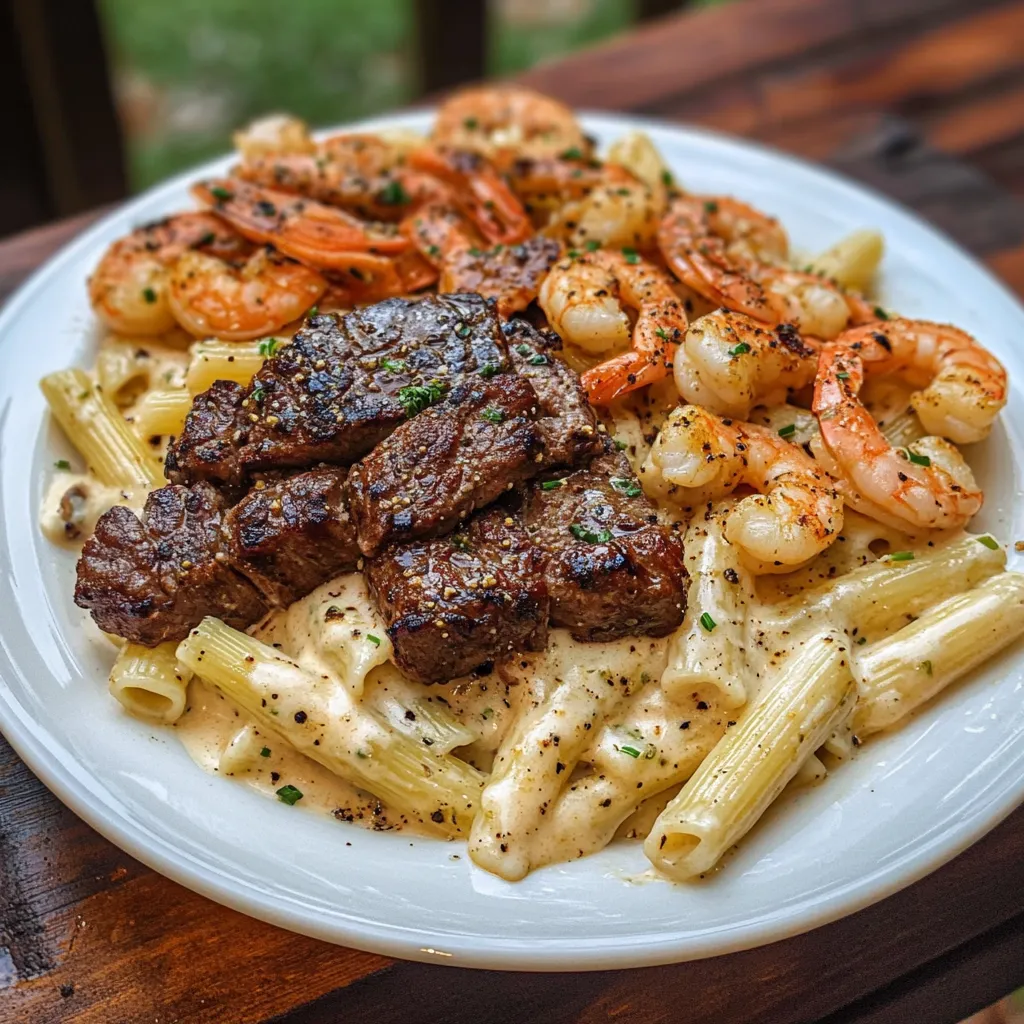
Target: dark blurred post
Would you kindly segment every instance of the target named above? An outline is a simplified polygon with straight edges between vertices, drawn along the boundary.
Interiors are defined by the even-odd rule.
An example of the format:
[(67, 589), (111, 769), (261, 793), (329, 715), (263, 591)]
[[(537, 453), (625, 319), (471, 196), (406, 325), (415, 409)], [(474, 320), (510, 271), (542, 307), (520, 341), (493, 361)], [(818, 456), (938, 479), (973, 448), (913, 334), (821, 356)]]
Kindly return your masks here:
[(418, 50), (420, 92), (428, 94), (483, 78), (485, 74), (488, 48), (487, 33), (489, 4), (484, 0), (414, 0), (416, 38)]
[(637, 16), (640, 21), (669, 14), (678, 11), (689, 4), (689, 0), (636, 0)]
[(0, 167), (0, 235), (122, 198), (127, 192), (120, 127), (114, 105), (99, 17), (92, 0), (0, 0), (0, 93), (7, 98), (6, 144)]

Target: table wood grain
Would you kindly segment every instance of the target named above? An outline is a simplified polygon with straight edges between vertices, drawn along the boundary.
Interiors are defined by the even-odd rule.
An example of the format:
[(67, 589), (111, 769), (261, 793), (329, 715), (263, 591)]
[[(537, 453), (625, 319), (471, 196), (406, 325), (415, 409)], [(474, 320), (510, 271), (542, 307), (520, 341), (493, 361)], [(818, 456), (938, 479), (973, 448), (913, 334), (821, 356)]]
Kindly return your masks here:
[[(756, 950), (684, 965), (589, 974), (524, 975), (399, 962), (289, 934), (227, 910), (164, 879), (110, 845), (58, 802), (0, 739), (0, 1022), (95, 1024), (142, 1021), (218, 1024), (365, 1022), (404, 1024), (662, 1022), (688, 1021), (771, 1024), (795, 1022), (953, 1024), (1024, 981), (1024, 809), (942, 869), (874, 906), (824, 928)], [(1024, 291), (1024, 2), (915, 0), (742, 0), (733, 4), (657, 21), (604, 46), (532, 70), (523, 80), (580, 106), (630, 111), (721, 128), (824, 162), (906, 203), (976, 253), (1020, 295)], [(86, 215), (0, 243), (0, 299), (94, 216)]]

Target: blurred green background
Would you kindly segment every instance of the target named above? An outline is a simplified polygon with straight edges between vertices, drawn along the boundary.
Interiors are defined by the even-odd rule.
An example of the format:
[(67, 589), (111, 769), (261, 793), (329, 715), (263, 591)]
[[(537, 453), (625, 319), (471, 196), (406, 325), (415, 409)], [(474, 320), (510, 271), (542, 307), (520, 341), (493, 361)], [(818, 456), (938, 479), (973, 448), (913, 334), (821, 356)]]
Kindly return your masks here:
[[(228, 149), (232, 130), (257, 115), (272, 111), (294, 112), (315, 126), (338, 123), (408, 103), (417, 91), (411, 0), (176, 0), (101, 0), (100, 5), (112, 58), (117, 98), (126, 132), (132, 188), (138, 190), (182, 168)], [(488, 73), (505, 74), (609, 36), (631, 25), (634, 19), (633, 0), (492, 0)]]

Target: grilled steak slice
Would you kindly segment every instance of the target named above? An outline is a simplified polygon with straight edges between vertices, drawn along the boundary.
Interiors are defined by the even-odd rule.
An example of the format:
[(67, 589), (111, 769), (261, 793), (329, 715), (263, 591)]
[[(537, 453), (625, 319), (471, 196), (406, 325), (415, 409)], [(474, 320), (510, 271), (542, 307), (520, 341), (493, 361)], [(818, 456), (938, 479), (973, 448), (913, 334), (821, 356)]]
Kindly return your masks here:
[(482, 371), (485, 376), (508, 368), (507, 351), (492, 304), (476, 295), (427, 296), (418, 300), (390, 299), (341, 317), (329, 314), (310, 317), (294, 339), (256, 373), (248, 397), (255, 418), (239, 457), (247, 470), (308, 466), (322, 461), (347, 464), (363, 456), (423, 405), (422, 392), (438, 380), (452, 387), (465, 377)]
[(576, 373), (552, 353), (561, 349), (561, 339), (554, 332), (537, 330), (524, 320), (516, 319), (503, 324), (503, 331), (508, 342), (511, 362), (517, 373), (529, 380), (537, 394), (541, 413), (538, 423), (545, 443), (545, 466), (578, 466), (603, 451), (604, 442), (598, 431), (598, 420)]
[(546, 641), (549, 608), (538, 554), (520, 524), (501, 503), (478, 514), (458, 532), (444, 538), (390, 547), (367, 563), (366, 577), (393, 642), (395, 663), (409, 676), (424, 683), (445, 681), (463, 675), (486, 663), (505, 659), (517, 651), (542, 649)]
[(242, 483), (244, 473), (238, 458), (239, 443), (244, 442), (250, 422), (243, 404), (246, 389), (236, 383), (228, 381), (215, 381), (209, 389), (195, 397), (181, 434), (169, 447), (165, 460), (165, 474), (172, 483), (187, 485), (203, 480), (235, 487)]
[(360, 548), (369, 557), (390, 543), (441, 535), (452, 531), (467, 515), (538, 472), (543, 455), (542, 439), (535, 420), (538, 410), (537, 396), (528, 382), (513, 374), (501, 374), (492, 378), (469, 380), (453, 389), (446, 399), (401, 426), (350, 471), (347, 485), (351, 514), (357, 526)]
[(661, 525), (624, 455), (611, 451), (566, 478), (532, 487), (526, 504), (526, 524), (532, 540), (546, 555), (545, 579), (551, 600), (551, 622), (569, 629), (577, 640), (604, 641), (632, 635), (664, 636), (680, 624), (685, 609), (687, 576), (681, 546), (669, 530)]
[(222, 537), (223, 498), (210, 484), (198, 483), (188, 487), (170, 485), (152, 492), (147, 498), (141, 520), (131, 509), (117, 505), (100, 517), (94, 534), (86, 543), (77, 567), (76, 604), (89, 609), (99, 628), (147, 646), (182, 639), (205, 615), (215, 615), (236, 628), (243, 628), (264, 615), (266, 604), (254, 585), (231, 568)]
[(224, 529), (233, 563), (254, 582), (270, 604), (283, 607), (309, 593), (322, 583), (340, 573), (355, 570), (360, 557), (354, 526), (349, 517), (343, 493), (346, 470), (336, 467), (321, 467), (275, 482), (258, 481), (246, 497), (227, 513), (224, 519)]

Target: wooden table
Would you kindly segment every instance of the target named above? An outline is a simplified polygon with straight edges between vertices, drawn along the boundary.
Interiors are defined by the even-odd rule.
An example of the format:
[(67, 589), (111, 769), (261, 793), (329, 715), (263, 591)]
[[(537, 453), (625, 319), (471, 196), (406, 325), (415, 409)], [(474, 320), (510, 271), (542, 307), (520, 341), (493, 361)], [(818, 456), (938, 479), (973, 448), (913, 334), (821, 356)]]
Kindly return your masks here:
[[(398, 962), (292, 935), (222, 908), (157, 875), (107, 843), (52, 797), (0, 739), (0, 1022), (139, 1021), (239, 1024), (250, 1022), (453, 1022), (730, 1022), (955, 1022), (1024, 982), (1024, 809), (942, 870), (874, 907), (810, 934), (741, 954), (672, 967), (578, 975), (497, 974)], [(1024, 3), (983, 0), (745, 0), (652, 24), (601, 48), (536, 69), (524, 77), (528, 82), (580, 106), (626, 110), (721, 127), (833, 165), (909, 204), (981, 256), (1021, 294), (1024, 289), (1024, 154)], [(89, 220), (82, 217), (0, 243), (0, 297)]]

